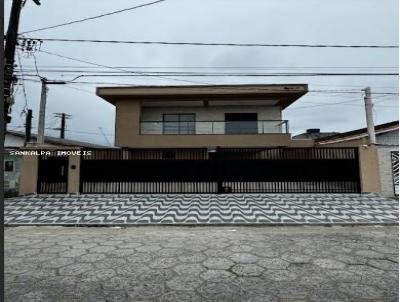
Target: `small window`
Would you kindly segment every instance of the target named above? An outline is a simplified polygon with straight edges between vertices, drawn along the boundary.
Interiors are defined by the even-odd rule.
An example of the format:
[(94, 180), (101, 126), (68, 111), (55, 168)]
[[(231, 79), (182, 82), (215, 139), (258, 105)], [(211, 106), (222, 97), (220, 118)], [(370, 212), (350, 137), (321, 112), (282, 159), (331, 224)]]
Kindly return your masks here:
[(195, 134), (195, 114), (164, 114), (163, 117), (163, 133), (166, 134)]
[(5, 172), (13, 172), (14, 170), (14, 161), (10, 161), (8, 160), (4, 162), (4, 168)]

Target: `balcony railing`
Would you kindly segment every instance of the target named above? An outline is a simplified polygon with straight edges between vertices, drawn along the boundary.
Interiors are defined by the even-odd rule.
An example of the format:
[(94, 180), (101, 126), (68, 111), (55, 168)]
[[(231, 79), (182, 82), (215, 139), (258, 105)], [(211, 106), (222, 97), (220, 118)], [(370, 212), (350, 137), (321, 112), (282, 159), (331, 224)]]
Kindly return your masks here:
[(152, 121), (142, 121), (140, 124), (140, 134), (143, 135), (214, 135), (220, 134), (218, 135), (257, 134), (274, 134), (289, 133), (288, 120), (259, 120), (257, 121), (188, 121), (174, 122)]

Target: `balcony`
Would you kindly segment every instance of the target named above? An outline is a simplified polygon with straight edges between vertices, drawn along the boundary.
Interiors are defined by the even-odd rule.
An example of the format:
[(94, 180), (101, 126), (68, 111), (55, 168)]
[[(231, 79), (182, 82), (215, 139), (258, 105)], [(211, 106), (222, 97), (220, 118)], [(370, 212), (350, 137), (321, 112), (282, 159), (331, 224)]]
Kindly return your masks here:
[(246, 135), (269, 134), (289, 134), (288, 120), (259, 120), (257, 121), (184, 121), (176, 122), (154, 121), (140, 121), (140, 135)]

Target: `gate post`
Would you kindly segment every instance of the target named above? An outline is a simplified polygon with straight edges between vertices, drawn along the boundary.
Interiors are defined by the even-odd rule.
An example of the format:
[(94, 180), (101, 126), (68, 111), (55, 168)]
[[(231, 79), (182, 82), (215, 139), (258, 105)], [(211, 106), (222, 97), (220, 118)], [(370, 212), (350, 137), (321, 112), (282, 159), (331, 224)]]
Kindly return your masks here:
[(379, 175), (379, 163), (378, 158), (377, 147), (373, 145), (368, 146), (359, 146), (359, 163), (360, 173), (361, 191), (362, 193), (379, 192), (381, 191)]
[(39, 162), (39, 155), (23, 155), (21, 160), (22, 160), (19, 189), (19, 195), (24, 195), (28, 194), (37, 193), (38, 174)]
[(68, 172), (68, 183), (67, 181), (68, 187), (68, 193), (79, 193), (80, 191), (80, 165), (81, 159), (80, 161), (81, 156), (79, 155), (70, 155), (69, 157)]

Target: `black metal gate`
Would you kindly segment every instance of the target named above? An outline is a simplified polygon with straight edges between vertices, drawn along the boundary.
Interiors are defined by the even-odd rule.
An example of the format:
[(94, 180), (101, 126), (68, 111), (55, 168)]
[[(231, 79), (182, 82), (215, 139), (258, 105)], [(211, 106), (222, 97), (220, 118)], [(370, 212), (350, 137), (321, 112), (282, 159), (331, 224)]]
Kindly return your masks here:
[(394, 193), (397, 197), (399, 194), (399, 152), (397, 151), (393, 151), (392, 150), (391, 155), (392, 172), (393, 182)]
[(85, 193), (256, 193), (260, 192), (287, 193), (349, 193), (360, 192), (360, 186), (358, 156), (358, 148), (227, 148), (205, 149), (151, 149), (85, 150), (86, 155), (81, 156), (80, 181), (80, 192)]
[(38, 178), (37, 187), (37, 193), (67, 193), (68, 188), (68, 162), (69, 164), (68, 156), (61, 156), (57, 154), (57, 151), (52, 151), (47, 154), (39, 156)]

